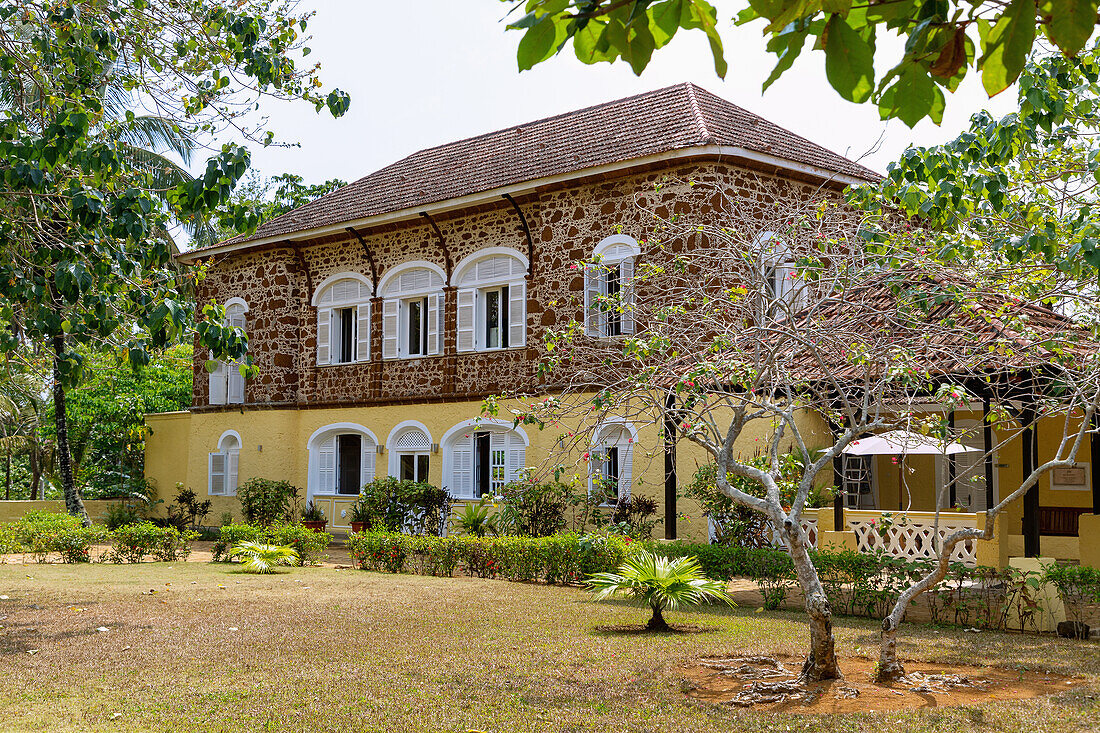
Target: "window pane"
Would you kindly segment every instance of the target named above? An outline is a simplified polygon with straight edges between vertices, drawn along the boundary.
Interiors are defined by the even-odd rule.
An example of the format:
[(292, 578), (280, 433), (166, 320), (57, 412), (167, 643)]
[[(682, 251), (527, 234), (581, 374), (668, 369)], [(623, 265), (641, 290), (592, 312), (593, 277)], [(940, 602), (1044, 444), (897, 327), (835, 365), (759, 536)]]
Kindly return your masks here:
[(620, 286), (620, 265), (616, 264), (609, 267), (606, 276), (606, 294), (608, 298), (607, 310), (608, 336), (621, 336), (621, 314), (619, 310), (621, 304), (619, 300)]
[(337, 311), (338, 349), (337, 358), (340, 363), (348, 363), (353, 361), (352, 349), (354, 344), (353, 331), (354, 321), (352, 308), (342, 308)]
[(403, 454), (399, 456), (400, 464), (399, 479), (406, 480), (415, 481), (415, 455), (411, 454)]
[(416, 456), (417, 462), (417, 478), (414, 480), (421, 481), (427, 481), (429, 456), (425, 454)]
[(407, 346), (409, 354), (418, 355), (423, 353), (421, 346), (422, 341), (423, 321), (423, 304), (421, 300), (408, 301), (407, 307), (408, 315), (408, 337)]
[(499, 348), (501, 344), (501, 320), (500, 315), (501, 294), (499, 290), (485, 291), (485, 344), (487, 348)]

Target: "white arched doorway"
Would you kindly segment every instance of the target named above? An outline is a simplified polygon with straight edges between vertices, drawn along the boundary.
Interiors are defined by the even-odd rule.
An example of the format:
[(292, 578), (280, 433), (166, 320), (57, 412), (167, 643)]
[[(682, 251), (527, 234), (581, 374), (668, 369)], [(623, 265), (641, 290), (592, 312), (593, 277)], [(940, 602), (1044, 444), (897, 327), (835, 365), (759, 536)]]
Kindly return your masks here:
[(531, 441), (521, 427), (513, 427), (513, 423), (495, 419), (481, 418), (464, 421), (446, 431), (441, 441), (443, 457), (443, 486), (456, 499), (475, 499), (485, 495), (494, 495), (506, 484), (520, 479), (525, 466), (526, 450)]
[(374, 433), (364, 426), (353, 423), (334, 423), (320, 428), (312, 434), (307, 444), (309, 455), (306, 498), (324, 511), (331, 528), (343, 529), (350, 528), (349, 509), (357, 498), (364, 484), (374, 480), (378, 441)]

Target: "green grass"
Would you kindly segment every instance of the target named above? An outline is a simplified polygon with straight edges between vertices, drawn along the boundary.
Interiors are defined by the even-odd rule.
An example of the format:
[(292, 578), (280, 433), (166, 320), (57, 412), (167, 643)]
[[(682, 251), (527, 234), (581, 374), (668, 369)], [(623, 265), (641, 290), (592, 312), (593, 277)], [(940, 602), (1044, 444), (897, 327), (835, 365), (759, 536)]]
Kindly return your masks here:
[[(0, 727), (5, 731), (544, 731), (768, 731), (772, 730), (915, 731), (1068, 731), (1093, 729), (1100, 718), (1100, 656), (1097, 645), (1046, 638), (906, 627), (901, 651), (904, 657), (941, 662), (980, 662), (1087, 675), (1088, 686), (1053, 697), (967, 708), (813, 718), (790, 717), (706, 706), (684, 698), (677, 667), (698, 655), (768, 652), (801, 653), (806, 635), (800, 614), (714, 607), (669, 614), (669, 621), (716, 627), (710, 633), (649, 636), (602, 633), (596, 625), (645, 622), (647, 611), (622, 604), (595, 604), (583, 590), (462, 578), (448, 579), (382, 575), (324, 568), (298, 568), (273, 576), (244, 575), (223, 564), (160, 563), (131, 566), (0, 566), (0, 627)], [(840, 619), (836, 629), (842, 653), (874, 653), (875, 623)]]

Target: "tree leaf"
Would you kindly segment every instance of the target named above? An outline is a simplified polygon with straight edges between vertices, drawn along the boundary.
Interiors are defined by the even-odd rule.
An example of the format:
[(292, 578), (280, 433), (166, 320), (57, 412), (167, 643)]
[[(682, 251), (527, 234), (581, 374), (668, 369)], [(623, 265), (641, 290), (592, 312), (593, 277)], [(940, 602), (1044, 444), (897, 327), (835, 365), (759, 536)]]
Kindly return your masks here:
[(833, 14), (827, 24), (824, 33), (824, 48), (826, 55), (826, 74), (831, 85), (847, 100), (858, 103), (866, 101), (870, 96), (874, 88), (873, 47), (863, 36), (848, 25), (843, 17)]
[(1051, 7), (1048, 31), (1051, 40), (1066, 54), (1074, 55), (1084, 47), (1092, 35), (1097, 23), (1098, 0), (1050, 0)]
[(929, 69), (932, 75), (947, 79), (954, 77), (967, 61), (966, 44), (966, 33), (964, 27), (958, 27), (942, 48), (936, 60)]
[(717, 10), (705, 0), (685, 0), (681, 17), (681, 26), (686, 29), (701, 29), (706, 33), (712, 53), (716, 74), (723, 79), (729, 67), (724, 57), (724, 51), (722, 41), (717, 31)]
[(987, 51), (979, 63), (982, 67), (982, 83), (987, 92), (991, 97), (1009, 87), (1019, 76), (1033, 45), (1036, 25), (1034, 0), (1013, 0), (983, 39), (983, 47)]
[(559, 44), (565, 37), (565, 24), (556, 22), (553, 14), (545, 14), (526, 31), (518, 46), (517, 55), (518, 66), (520, 71), (529, 70), (535, 65), (553, 56)]

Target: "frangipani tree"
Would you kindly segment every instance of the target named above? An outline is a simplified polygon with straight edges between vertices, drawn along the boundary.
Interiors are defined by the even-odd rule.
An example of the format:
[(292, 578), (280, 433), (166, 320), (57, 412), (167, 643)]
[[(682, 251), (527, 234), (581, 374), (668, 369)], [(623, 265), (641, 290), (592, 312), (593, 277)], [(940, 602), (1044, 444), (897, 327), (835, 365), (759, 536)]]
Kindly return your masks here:
[[(635, 325), (633, 335), (610, 339), (591, 338), (578, 319), (548, 334), (548, 398), (531, 397), (513, 418), (539, 427), (568, 426), (561, 436), (562, 456), (579, 454), (609, 418), (662, 427), (667, 441), (688, 441), (702, 448), (715, 463), (718, 487), (735, 501), (766, 516), (790, 552), (809, 618), (810, 644), (802, 678), (812, 680), (838, 677), (831, 609), (813, 561), (803, 515), (813, 488), (830, 480), (846, 446), (865, 434), (891, 429), (944, 430), (948, 424), (927, 407), (956, 399), (945, 386), (961, 381), (988, 384), (994, 400), (1020, 397), (1013, 375), (1041, 372), (1056, 361), (1060, 388), (1032, 406), (1027, 422), (1073, 409), (1090, 410), (1096, 395), (1095, 363), (1057, 359), (1061, 346), (1030, 349), (1022, 324), (1039, 312), (1062, 318), (959, 277), (923, 257), (893, 252), (897, 267), (884, 269), (857, 234), (867, 225), (856, 212), (825, 192), (801, 202), (774, 203), (761, 215), (761, 203), (696, 184), (687, 198), (720, 199), (717, 216), (660, 220), (654, 211), (632, 282), (618, 294), (597, 298), (594, 305), (608, 313), (629, 312)], [(792, 498), (783, 496), (779, 484), (790, 479), (783, 456), (792, 452), (804, 466)], [(751, 479), (762, 491), (749, 494), (728, 477)], [(1012, 386), (997, 394), (998, 379)], [(586, 262), (577, 267), (600, 268), (600, 262)]]

